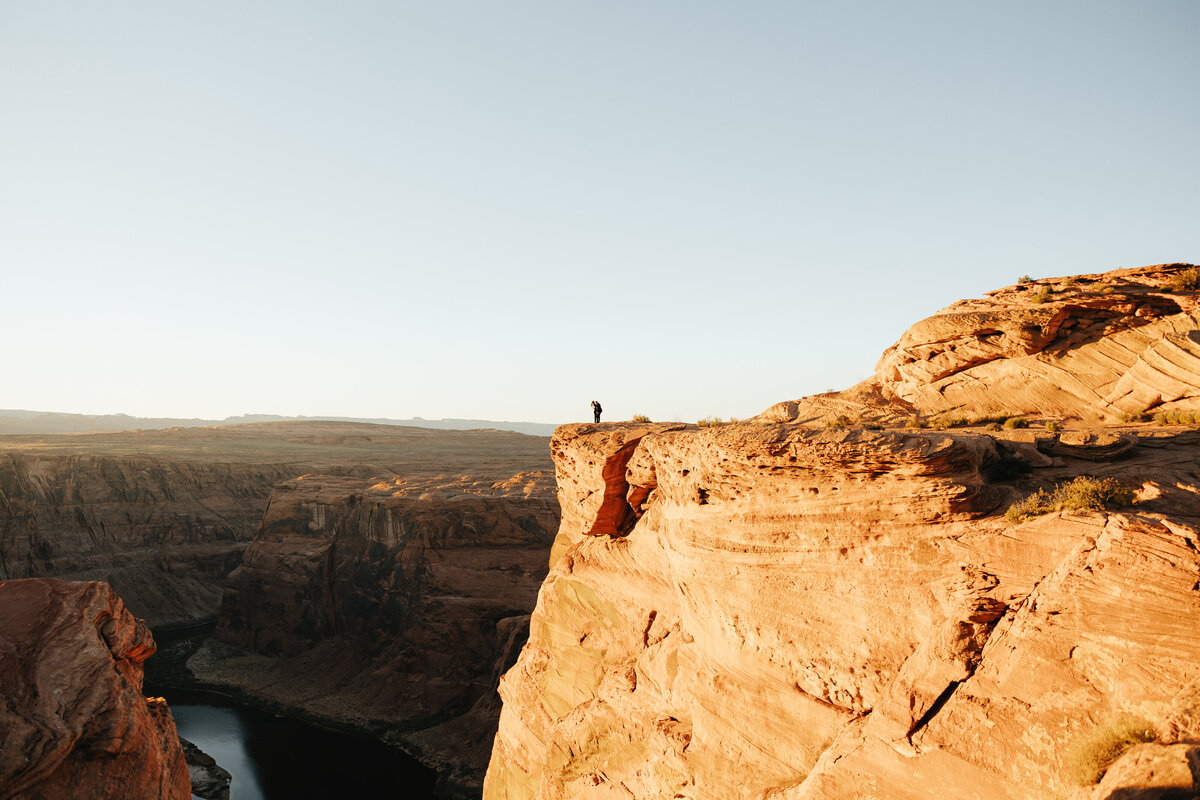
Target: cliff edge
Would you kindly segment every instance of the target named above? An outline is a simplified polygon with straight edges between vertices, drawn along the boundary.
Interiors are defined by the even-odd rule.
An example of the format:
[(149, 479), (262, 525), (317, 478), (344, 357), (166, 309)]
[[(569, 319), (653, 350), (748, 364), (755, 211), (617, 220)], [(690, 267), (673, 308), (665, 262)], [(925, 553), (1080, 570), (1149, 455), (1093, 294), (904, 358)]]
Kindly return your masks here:
[(29, 579), (0, 581), (0, 685), (4, 694), (0, 710), (0, 798), (21, 800), (151, 798), (186, 800), (192, 796), (188, 771), (174, 721), (164, 700), (142, 696), (142, 663), (156, 650), (148, 628), (125, 609), (123, 602), (105, 583)]
[[(1196, 291), (1171, 289), (1182, 264), (1056, 281), (1050, 294), (1024, 284), (921, 322), (885, 353), (875, 377), (846, 392), (779, 404), (749, 423), (716, 427), (616, 424), (562, 426), (552, 440), (563, 520), (519, 662), (500, 681), (503, 712), (484, 787), (485, 800), (588, 798), (827, 799), (1192, 797), (1200, 784), (1200, 436), (1193, 426), (1103, 425), (1125, 410), (1200, 411), (1200, 371), (1189, 355), (1200, 336)], [(1122, 503), (1035, 508), (1024, 518), (1004, 511), (1040, 489), (1050, 492), (1082, 476), (1123, 486)], [(1007, 428), (984, 418), (1023, 416)], [(942, 416), (944, 430), (916, 428)]]

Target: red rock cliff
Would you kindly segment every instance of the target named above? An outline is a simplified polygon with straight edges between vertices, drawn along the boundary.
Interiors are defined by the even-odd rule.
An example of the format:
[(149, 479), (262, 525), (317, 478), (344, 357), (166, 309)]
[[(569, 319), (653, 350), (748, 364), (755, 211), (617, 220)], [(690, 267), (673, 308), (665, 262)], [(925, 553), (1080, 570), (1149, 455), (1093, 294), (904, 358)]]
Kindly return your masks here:
[[(1050, 413), (1071, 410), (1098, 419), (1129, 403), (1200, 409), (1197, 370), (1172, 356), (1176, 383), (1124, 380), (1150, 361), (1155, 341), (1182, 345), (1196, 337), (1195, 294), (1153, 290), (1177, 269), (1122, 272), (1103, 280), (1136, 299), (1106, 344), (1110, 314), (1060, 337), (1030, 332), (1062, 311), (1029, 306), (1040, 321), (1021, 323), (1016, 303), (1004, 326), (991, 317), (955, 321), (956, 333), (911, 334), (885, 356), (877, 382), (847, 394), (781, 404), (753, 423), (698, 430), (692, 426), (568, 425), (552, 439), (563, 512), (551, 571), (542, 587), (521, 657), (500, 683), (504, 706), (484, 789), (485, 800), (590, 798), (827, 799), (1191, 797), (1200, 747), (1200, 435), (1174, 427), (1114, 434), (1080, 428), (1067, 435), (1023, 429), (931, 431), (889, 426), (885, 420), (918, 411), (1026, 412), (1051, 397)], [(1006, 507), (1032, 491), (1082, 475), (1119, 478), (1138, 490), (1138, 503), (1118, 511), (1050, 512), (1018, 524), (1003, 517)], [(1095, 788), (1078, 779), (1078, 764), (1104, 735), (1133, 719), (1151, 743), (1127, 751)], [(993, 342), (998, 327), (1038, 339), (1009, 351)], [(930, 358), (909, 358), (917, 339), (943, 342)], [(990, 348), (988, 359), (945, 344), (953, 339)], [(1052, 394), (1044, 390), (1055, 369), (1067, 372)], [(1011, 379), (989, 385), (984, 365)], [(955, 359), (956, 369), (917, 369)], [(1039, 336), (1059, 342), (1052, 358)], [(798, 423), (838, 416), (834, 425)]]
[(31, 579), (0, 581), (0, 684), (4, 697), (0, 709), (0, 798), (30, 800), (158, 798), (184, 800), (191, 797), (188, 772), (173, 720), (164, 701), (142, 696), (142, 664), (156, 649), (148, 628), (127, 611), (122, 602), (105, 583)]

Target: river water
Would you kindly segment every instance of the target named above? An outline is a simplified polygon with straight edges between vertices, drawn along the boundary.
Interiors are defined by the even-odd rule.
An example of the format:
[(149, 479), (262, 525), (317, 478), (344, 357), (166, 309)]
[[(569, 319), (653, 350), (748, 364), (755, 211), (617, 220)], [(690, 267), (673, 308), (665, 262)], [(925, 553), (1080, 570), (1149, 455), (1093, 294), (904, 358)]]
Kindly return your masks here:
[(172, 711), (180, 736), (191, 741), (232, 774), (230, 800), (312, 800), (397, 797), (421, 800), (434, 797), (435, 773), (407, 755), (376, 741), (319, 729), (301, 722), (279, 718), (256, 709), (233, 705), (213, 695), (176, 690), (162, 690)]

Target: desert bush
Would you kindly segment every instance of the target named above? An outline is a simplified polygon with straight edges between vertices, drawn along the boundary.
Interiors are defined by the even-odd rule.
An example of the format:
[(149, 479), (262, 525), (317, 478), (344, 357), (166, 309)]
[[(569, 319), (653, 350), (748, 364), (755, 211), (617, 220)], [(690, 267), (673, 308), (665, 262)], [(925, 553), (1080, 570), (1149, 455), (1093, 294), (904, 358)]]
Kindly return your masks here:
[(1098, 479), (1086, 476), (1080, 476), (1067, 483), (1056, 485), (1054, 493), (1047, 493), (1043, 488), (1006, 510), (1006, 519), (1015, 523), (1034, 517), (1058, 511), (1095, 510), (1104, 510), (1130, 505), (1134, 502), (1136, 494), (1134, 490), (1111, 478)]
[(1061, 285), (1066, 288), (1075, 286), (1078, 282), (1076, 276), (1068, 276), (1061, 281)]
[(1058, 421), (1054, 420), (1050, 420), (1045, 423), (1045, 429), (1047, 432), (1054, 433), (1061, 431), (1061, 425)]
[(1160, 425), (1200, 425), (1200, 411), (1166, 411), (1156, 413), (1153, 417), (1154, 422)]
[(697, 421), (697, 425), (701, 427), (714, 427), (726, 424), (722, 418), (714, 416), (708, 416)]
[(1003, 424), (1003, 428), (1011, 429), (1028, 428), (1029, 425), (1028, 420), (1022, 417), (1009, 417)]
[(1146, 420), (1146, 412), (1144, 408), (1143, 410), (1122, 412), (1118, 415), (1118, 419), (1123, 423), (1129, 424), (1142, 422)]
[(925, 421), (918, 415), (911, 415), (905, 423), (905, 428), (919, 429), (927, 427)]
[(1001, 423), (993, 421), (986, 425), (985, 430), (992, 431), (1000, 431), (1002, 428)]
[(852, 426), (854, 422), (851, 418), (844, 414), (839, 414), (827, 423), (827, 427), (831, 429), (840, 430), (848, 428)]
[(1074, 742), (1065, 755), (1064, 766), (1070, 779), (1079, 786), (1088, 786), (1098, 783), (1108, 768), (1127, 750), (1134, 745), (1154, 741), (1156, 737), (1151, 724), (1143, 718), (1123, 715), (1097, 726)]
[(1107, 284), (1103, 284), (1095, 291), (1099, 294), (1107, 295), (1114, 293), (1115, 290), (1113, 286)]
[(1172, 279), (1169, 287), (1175, 291), (1196, 291), (1200, 290), (1200, 267), (1191, 267), (1176, 274)]
[(648, 423), (652, 421), (647, 415), (641, 414), (635, 414), (631, 419), (632, 422), (639, 423)]
[(1033, 282), (1033, 280), (1028, 274), (1020, 276), (1017, 280), (1017, 284), (1021, 285), (1028, 284)]
[(1047, 302), (1050, 298), (1053, 292), (1052, 288), (1050, 286), (1042, 285), (1032, 296), (1032, 301), (1039, 304)]

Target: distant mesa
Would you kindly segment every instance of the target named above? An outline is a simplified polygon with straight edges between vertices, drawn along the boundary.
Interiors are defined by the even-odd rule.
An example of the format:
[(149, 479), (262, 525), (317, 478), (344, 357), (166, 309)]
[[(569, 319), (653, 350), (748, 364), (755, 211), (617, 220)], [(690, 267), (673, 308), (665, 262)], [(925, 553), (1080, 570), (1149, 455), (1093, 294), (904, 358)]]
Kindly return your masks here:
[(409, 419), (338, 417), (332, 416), (289, 416), (266, 414), (246, 414), (217, 419), (148, 417), (136, 417), (122, 413), (101, 415), (0, 409), (0, 435), (86, 433), (113, 432), (133, 430), (155, 430), (184, 427), (206, 427), (252, 423), (297, 421), (352, 422), (449, 430), (489, 429), (510, 431), (537, 436), (550, 436), (557, 425), (550, 423), (451, 418), (435, 420), (413, 417)]

